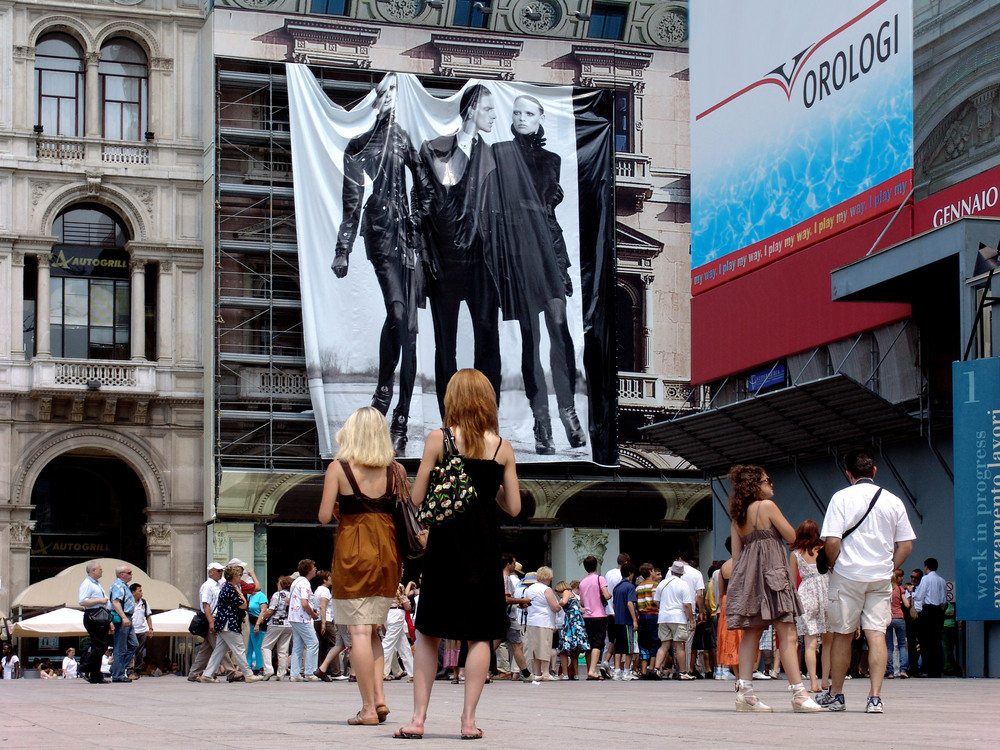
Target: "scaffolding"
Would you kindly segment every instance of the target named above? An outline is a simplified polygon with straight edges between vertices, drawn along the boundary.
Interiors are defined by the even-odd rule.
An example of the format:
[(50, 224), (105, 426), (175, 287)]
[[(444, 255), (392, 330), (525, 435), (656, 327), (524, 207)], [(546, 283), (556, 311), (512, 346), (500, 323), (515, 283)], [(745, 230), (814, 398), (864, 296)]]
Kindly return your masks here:
[[(216, 469), (248, 469), (279, 472), (321, 470), (317, 432), (309, 395), (303, 339), (295, 223), (288, 99), (284, 63), (217, 58), (216, 65), (216, 143), (215, 386), (216, 397), (215, 452)], [(312, 71), (331, 100), (348, 109), (364, 98), (384, 74), (376, 71), (313, 67)], [(429, 91), (438, 95), (450, 95), (462, 85), (460, 79), (424, 79)]]

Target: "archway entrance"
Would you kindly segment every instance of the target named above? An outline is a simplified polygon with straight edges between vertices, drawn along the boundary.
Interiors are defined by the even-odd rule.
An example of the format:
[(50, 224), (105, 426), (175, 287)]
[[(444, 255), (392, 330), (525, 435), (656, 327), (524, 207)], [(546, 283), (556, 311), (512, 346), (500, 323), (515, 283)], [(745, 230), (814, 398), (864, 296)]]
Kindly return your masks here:
[(36, 522), (32, 537), (29, 574), (31, 583), (53, 576), (69, 566), (85, 560), (102, 557), (120, 558), (146, 566), (146, 542), (142, 527), (145, 521), (146, 493), (138, 476), (123, 460), (105, 455), (69, 453), (57, 457), (46, 465), (32, 489), (33, 518)]

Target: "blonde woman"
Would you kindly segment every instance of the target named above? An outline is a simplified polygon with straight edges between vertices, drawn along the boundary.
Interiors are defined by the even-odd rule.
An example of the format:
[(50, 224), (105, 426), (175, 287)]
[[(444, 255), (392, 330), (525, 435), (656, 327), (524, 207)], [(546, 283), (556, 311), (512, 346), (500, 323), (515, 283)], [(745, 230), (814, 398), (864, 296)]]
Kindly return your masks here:
[(394, 601), (402, 571), (401, 561), (396, 542), (393, 508), (399, 497), (409, 497), (404, 469), (394, 461), (394, 452), (384, 414), (372, 407), (363, 407), (350, 415), (336, 437), (338, 448), (337, 459), (327, 469), (318, 520), (325, 524), (336, 518), (338, 525), (332, 568), (332, 587), (334, 622), (348, 627), (353, 643), (351, 658), (362, 699), (362, 708), (347, 724), (373, 726), (385, 721), (389, 711), (385, 701), (383, 682), (384, 655), (377, 629), (385, 623), (389, 609)]
[[(425, 555), (420, 597), (415, 626), (419, 634), (416, 645), (414, 691), (414, 713), (409, 723), (395, 732), (396, 738), (422, 738), (430, 696), (437, 667), (438, 648), (442, 637), (468, 641), (461, 729), (463, 739), (479, 739), (483, 733), (476, 725), (475, 711), (488, 675), (491, 641), (505, 639), (509, 621), (506, 610), (505, 588), (500, 571), (501, 549), (498, 510), (515, 517), (520, 511), (521, 501), (512, 446), (498, 435), (496, 395), (488, 379), (478, 370), (467, 369), (457, 372), (449, 382), (444, 401), (445, 409), (444, 422), (452, 431), (477, 497), (465, 512), (444, 524), (431, 527)], [(431, 469), (443, 457), (444, 439), (441, 429), (428, 434), (411, 501), (418, 505), (427, 493)]]

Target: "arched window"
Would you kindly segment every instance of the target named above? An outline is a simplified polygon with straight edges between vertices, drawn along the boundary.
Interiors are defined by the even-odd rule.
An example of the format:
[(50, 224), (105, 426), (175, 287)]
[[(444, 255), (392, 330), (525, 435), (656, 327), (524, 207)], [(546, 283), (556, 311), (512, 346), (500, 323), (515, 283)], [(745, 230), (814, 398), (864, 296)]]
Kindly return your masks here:
[(140, 141), (148, 128), (148, 70), (146, 53), (138, 44), (125, 38), (113, 38), (102, 47), (99, 70), (102, 111), (102, 136), (108, 139), (131, 141)]
[(84, 132), (85, 106), (85, 68), (82, 49), (75, 39), (64, 33), (53, 33), (42, 36), (36, 46), (35, 61), (36, 110), (36, 124), (42, 126), (46, 134), (54, 135), (81, 136)]
[(124, 247), (128, 239), (127, 230), (119, 219), (99, 204), (77, 204), (56, 217), (53, 230), (60, 240), (53, 248), (50, 264), (50, 323), (52, 356), (57, 357), (91, 359), (128, 359), (130, 355), (130, 288), (129, 257)]

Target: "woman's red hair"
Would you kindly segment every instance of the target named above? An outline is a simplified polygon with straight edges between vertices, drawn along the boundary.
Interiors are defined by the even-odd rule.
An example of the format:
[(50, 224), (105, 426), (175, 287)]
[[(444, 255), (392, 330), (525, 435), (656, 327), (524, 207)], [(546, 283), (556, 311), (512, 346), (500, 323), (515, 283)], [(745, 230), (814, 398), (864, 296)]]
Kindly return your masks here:
[(485, 458), (485, 443), (484, 436), (487, 431), (498, 432), (496, 394), (490, 382), (480, 371), (473, 369), (462, 369), (454, 374), (448, 384), (444, 401), (445, 406), (444, 423), (450, 427), (456, 427), (461, 430), (466, 456), (470, 458)]

